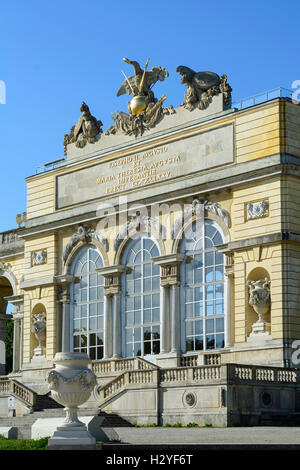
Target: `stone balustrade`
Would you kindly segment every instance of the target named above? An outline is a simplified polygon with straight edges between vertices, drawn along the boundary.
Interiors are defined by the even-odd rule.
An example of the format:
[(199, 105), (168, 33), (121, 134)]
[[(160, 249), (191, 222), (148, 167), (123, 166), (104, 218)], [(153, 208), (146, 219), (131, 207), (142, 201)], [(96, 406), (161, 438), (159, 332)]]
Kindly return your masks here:
[(23, 402), (27, 406), (33, 408), (35, 404), (37, 395), (36, 393), (17, 381), (13, 379), (7, 379), (7, 377), (0, 377), (0, 394), (8, 395), (12, 395)]
[(1, 255), (9, 254), (13, 252), (22, 252), (24, 248), (24, 241), (18, 237), (18, 229), (14, 229), (14, 230), (5, 231), (0, 233), (0, 251)]
[[(277, 384), (281, 383), (292, 384), (300, 383), (298, 371), (291, 369), (285, 369), (278, 367), (271, 367), (233, 364), (202, 366), (192, 366), (168, 368), (152, 368), (150, 363), (144, 364), (143, 359), (139, 358), (133, 358), (134, 367), (145, 366), (150, 367), (148, 368), (125, 371), (106, 384), (95, 391), (95, 395), (101, 406), (104, 406), (106, 402), (111, 400), (117, 395), (122, 392), (127, 388), (138, 386), (149, 385), (154, 387), (174, 385), (198, 385), (221, 384), (225, 385), (231, 383), (239, 384), (250, 382), (254, 384), (265, 383)], [(133, 361), (126, 361), (128, 367)]]
[(132, 357), (130, 358), (126, 358), (110, 360), (105, 360), (92, 363), (92, 369), (95, 374), (99, 376), (104, 375), (108, 375), (118, 373), (125, 371), (134, 370), (142, 370), (155, 369), (158, 367), (142, 358), (136, 357)]
[(278, 367), (242, 365), (231, 364), (227, 364), (228, 369), (228, 376), (231, 381), (242, 381), (259, 382), (282, 383), (299, 383), (300, 376), (298, 370), (285, 369)]

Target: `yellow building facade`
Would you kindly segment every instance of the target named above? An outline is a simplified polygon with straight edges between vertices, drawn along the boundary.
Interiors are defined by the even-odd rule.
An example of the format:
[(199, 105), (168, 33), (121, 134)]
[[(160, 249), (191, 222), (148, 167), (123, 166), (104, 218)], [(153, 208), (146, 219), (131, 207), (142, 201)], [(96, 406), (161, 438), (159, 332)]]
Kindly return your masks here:
[[(178, 108), (162, 118), (154, 127), (136, 136), (118, 132), (99, 133), (95, 141), (80, 147), (68, 142), (66, 159), (44, 167), (36, 174), (27, 178), (27, 214), (24, 226), (0, 234), (1, 320), (5, 325), (7, 301), (14, 305), (14, 348), (13, 371), (1, 377), (2, 398), (13, 393), (20, 402), (17, 414), (24, 414), (24, 404), (12, 384), (21, 384), (33, 393), (27, 404), (36, 396), (47, 393), (46, 373), (52, 368), (56, 351), (87, 351), (99, 383), (87, 406), (118, 414), (136, 423), (196, 422), (200, 424), (261, 424), (266, 413), (292, 415), (298, 412), (297, 340), (300, 334), (300, 107), (289, 98), (276, 98), (242, 109), (225, 105), (222, 92), (203, 110)], [(34, 326), (43, 330), (39, 338)]]

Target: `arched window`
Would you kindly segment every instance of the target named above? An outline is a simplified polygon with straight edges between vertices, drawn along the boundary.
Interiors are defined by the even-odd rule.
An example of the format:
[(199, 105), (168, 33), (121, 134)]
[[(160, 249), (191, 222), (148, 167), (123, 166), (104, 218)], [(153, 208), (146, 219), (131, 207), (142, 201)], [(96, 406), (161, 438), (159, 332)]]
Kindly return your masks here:
[(216, 223), (211, 220), (206, 220), (202, 223), (198, 222), (190, 227), (181, 243), (180, 251), (186, 255), (181, 267), (181, 301), (182, 323), (182, 341), (181, 346), (183, 352), (224, 348), (224, 255), (217, 250), (215, 246), (223, 243), (222, 235)]
[(151, 356), (159, 353), (160, 349), (160, 268), (152, 262), (152, 257), (159, 256), (159, 251), (155, 242), (149, 236), (141, 236), (130, 241), (124, 252), (123, 259), (123, 263), (126, 267), (122, 280), (122, 315), (123, 337), (123, 356), (127, 357), (136, 356)]
[(103, 266), (103, 262), (101, 256), (94, 245), (89, 245), (80, 249), (73, 261), (71, 268), (71, 274), (79, 278), (79, 282), (73, 282), (70, 291), (70, 310), (71, 332), (71, 351), (75, 351), (86, 352), (92, 360), (103, 358), (103, 329), (104, 297), (104, 277), (97, 274), (96, 269)]

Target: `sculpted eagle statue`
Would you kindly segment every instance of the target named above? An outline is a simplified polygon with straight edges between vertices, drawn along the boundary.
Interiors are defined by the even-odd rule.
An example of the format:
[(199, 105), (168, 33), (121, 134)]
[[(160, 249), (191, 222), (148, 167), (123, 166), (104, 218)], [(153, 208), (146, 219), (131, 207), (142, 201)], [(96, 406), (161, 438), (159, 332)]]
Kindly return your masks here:
[(208, 106), (212, 99), (212, 96), (219, 94), (221, 92), (226, 94), (226, 99), (228, 92), (230, 96), (231, 89), (227, 82), (227, 76), (225, 75), (220, 76), (214, 72), (206, 71), (195, 72), (195, 71), (188, 67), (179, 65), (176, 70), (182, 77), (180, 83), (187, 85), (187, 90), (185, 94), (185, 101), (180, 105), (192, 111), (196, 106), (200, 109), (204, 109)]
[(123, 83), (117, 93), (117, 97), (123, 94), (131, 94), (135, 95), (142, 94), (146, 96), (148, 103), (157, 101), (151, 89), (154, 84), (158, 81), (164, 81), (169, 75), (168, 71), (162, 66), (157, 66), (153, 67), (150, 71), (146, 71), (142, 69), (137, 61), (133, 61), (126, 58), (123, 58), (124, 61), (132, 66), (134, 70), (134, 76), (128, 77)]

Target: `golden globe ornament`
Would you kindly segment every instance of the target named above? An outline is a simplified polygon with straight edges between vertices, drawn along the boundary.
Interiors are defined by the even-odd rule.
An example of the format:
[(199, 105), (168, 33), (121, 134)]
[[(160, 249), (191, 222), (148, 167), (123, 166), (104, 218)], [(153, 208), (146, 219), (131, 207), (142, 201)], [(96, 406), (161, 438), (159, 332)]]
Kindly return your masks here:
[(130, 102), (129, 106), (131, 114), (134, 115), (138, 115), (140, 114), (146, 109), (147, 105), (146, 97), (142, 95), (135, 95)]

